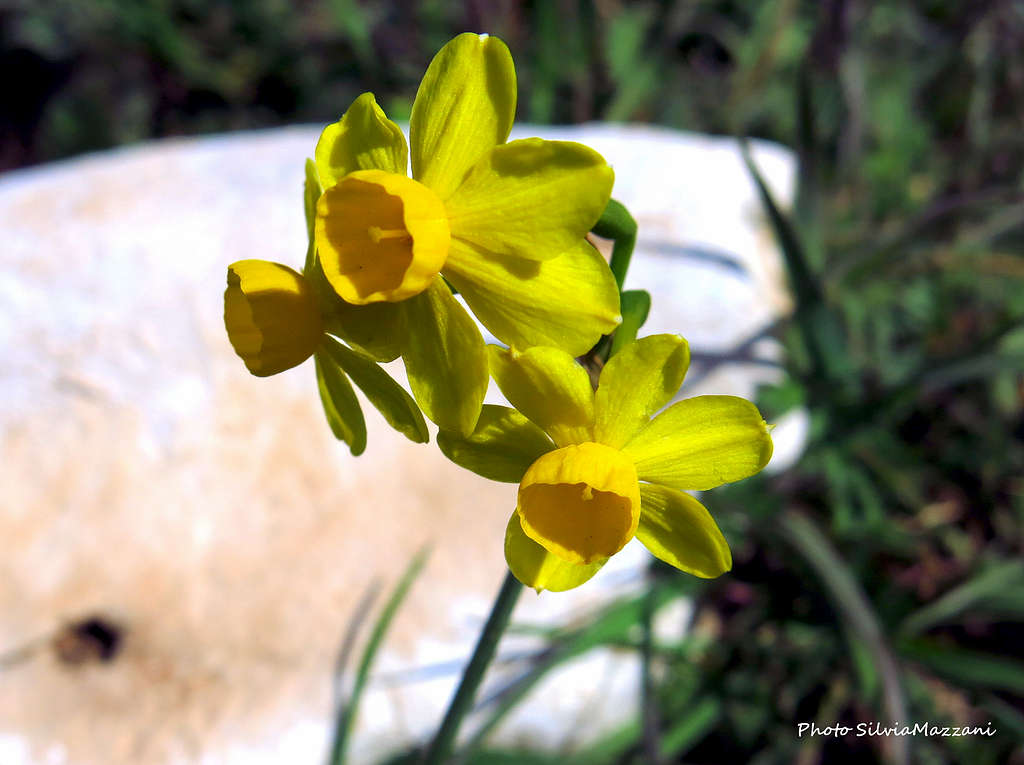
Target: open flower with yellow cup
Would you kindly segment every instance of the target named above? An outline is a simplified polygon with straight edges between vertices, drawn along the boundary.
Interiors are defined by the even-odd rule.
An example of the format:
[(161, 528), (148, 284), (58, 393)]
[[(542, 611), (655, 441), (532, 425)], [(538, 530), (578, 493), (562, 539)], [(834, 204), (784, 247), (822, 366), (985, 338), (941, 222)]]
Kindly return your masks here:
[(538, 347), (522, 351), (489, 346), (491, 373), (514, 408), (486, 405), (475, 430), (469, 437), (443, 432), (437, 437), (440, 448), (453, 462), (493, 480), (519, 483), (517, 505), (506, 530), (505, 553), (510, 570), (523, 583), (539, 590), (567, 591), (587, 581), (635, 535), (658, 559), (700, 577), (715, 577), (732, 568), (729, 546), (705, 506), (684, 491), (709, 489), (753, 475), (765, 466), (773, 453), (769, 429), (755, 406), (744, 399), (730, 396), (699, 396), (678, 402), (656, 414), (677, 393), (689, 365), (687, 341), (675, 335), (653, 335), (624, 347), (602, 368), (596, 392), (587, 373), (569, 354), (554, 348)]
[(314, 357), (317, 384), (326, 417), (334, 435), (347, 443), (353, 456), (361, 454), (366, 449), (367, 433), (364, 416), (353, 389), (353, 381), (394, 428), (415, 442), (423, 443), (429, 440), (429, 434), (422, 414), (411, 396), (372, 359), (335, 340), (337, 317), (337, 300), (315, 268), (313, 233), (315, 204), (321, 192), (313, 161), (307, 160), (304, 198), (308, 241), (305, 266), (302, 274), (283, 264), (254, 259), (238, 261), (228, 266), (227, 285), (224, 295), (224, 319), (229, 341), (252, 374), (263, 377), (280, 373)]
[[(618, 290), (606, 262), (584, 238), (609, 202), (614, 173), (598, 153), (580, 144), (534, 138), (506, 143), (513, 121), (517, 99), (515, 70), (507, 46), (497, 38), (467, 33), (454, 38), (433, 59), (418, 89), (411, 116), (409, 147), (400, 128), (386, 117), (371, 93), (360, 95), (339, 121), (324, 129), (315, 151), (315, 171), (323, 192), (316, 203), (315, 252), (317, 271), (338, 297), (332, 313), (332, 332), (380, 361), (403, 357), (412, 392), (426, 415), (443, 429), (469, 435), (477, 421), (488, 382), (486, 347), (476, 325), (451, 292), (453, 286), (480, 320), (498, 339), (518, 347), (552, 345), (574, 355), (585, 352), (620, 322)], [(406, 173), (410, 153), (412, 178)]]

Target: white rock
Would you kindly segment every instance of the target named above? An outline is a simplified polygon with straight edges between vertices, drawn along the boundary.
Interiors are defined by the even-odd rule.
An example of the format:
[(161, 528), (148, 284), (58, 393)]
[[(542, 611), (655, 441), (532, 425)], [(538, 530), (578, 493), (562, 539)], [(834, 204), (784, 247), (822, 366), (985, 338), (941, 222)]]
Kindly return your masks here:
[[(390, 587), (413, 554), (427, 543), (434, 547), (428, 567), (395, 622), (355, 731), (354, 762), (421, 738), (435, 726), (454, 685), (456, 669), (417, 682), (416, 667), (465, 660), (503, 575), (502, 542), (516, 487), (479, 480), (448, 462), (433, 446), (415, 446), (391, 431), (368, 406), (369, 449), (357, 460), (333, 440), (319, 410), (311, 364), (265, 380), (250, 377), (229, 348), (221, 321), (226, 264), (250, 256), (300, 265), (306, 243), (301, 205), (302, 161), (312, 150), (318, 130), (302, 128), (153, 143), (5, 175), (0, 182), (0, 429), (0, 649), (10, 660), (0, 679), (0, 750), (4, 763), (314, 762), (326, 749), (330, 725), (331, 673), (337, 647), (371, 579)], [(582, 141), (604, 153), (617, 171), (616, 193), (641, 223), (640, 243), (626, 287), (649, 289), (655, 306), (646, 331), (684, 333), (695, 351), (723, 352), (757, 332), (788, 308), (779, 259), (733, 142), (642, 127), (588, 126), (517, 131)], [(575, 674), (546, 683), (501, 735), (541, 742), (585, 739), (627, 716), (638, 673), (630, 662), (595, 653)], [(524, 593), (515, 618), (561, 624), (637, 585), (647, 554), (634, 543), (587, 586), (566, 595)], [(57, 661), (46, 640), (68, 620), (98, 612), (128, 627), (123, 649), (113, 662), (71, 668)], [(770, 367), (734, 364), (703, 378), (698, 390), (750, 395)], [(758, 145), (754, 154), (781, 200), (793, 192), (793, 159), (779, 147)], [(610, 678), (599, 687), (596, 666)]]

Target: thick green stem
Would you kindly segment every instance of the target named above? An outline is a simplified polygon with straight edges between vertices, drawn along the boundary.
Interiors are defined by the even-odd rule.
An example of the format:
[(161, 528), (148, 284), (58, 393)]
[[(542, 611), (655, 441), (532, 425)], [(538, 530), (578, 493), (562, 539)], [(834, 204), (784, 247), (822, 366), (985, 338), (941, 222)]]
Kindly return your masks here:
[(593, 233), (603, 238), (610, 239), (614, 241), (610, 267), (621, 293), (637, 238), (637, 224), (626, 208), (620, 203), (613, 199), (608, 204), (601, 217), (592, 228)]
[(471, 708), (478, 689), (486, 670), (494, 656), (501, 637), (508, 623), (522, 588), (520, 583), (509, 571), (493, 604), (492, 609), (459, 685), (442, 722), (422, 761), (426, 765), (437, 765), (448, 762), (460, 724)]

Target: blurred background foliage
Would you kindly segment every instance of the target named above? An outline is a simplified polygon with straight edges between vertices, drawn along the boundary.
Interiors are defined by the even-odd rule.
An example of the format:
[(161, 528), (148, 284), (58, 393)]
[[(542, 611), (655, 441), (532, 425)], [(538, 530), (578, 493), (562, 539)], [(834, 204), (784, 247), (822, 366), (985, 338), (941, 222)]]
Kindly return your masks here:
[[(766, 215), (784, 248), (797, 306), (792, 318), (766, 329), (788, 348), (787, 376), (758, 400), (770, 421), (801, 405), (812, 414), (811, 443), (800, 463), (780, 476), (762, 476), (704, 496), (734, 548), (735, 570), (718, 581), (704, 582), (653, 567), (647, 593), (610, 607), (585, 624), (549, 634), (548, 648), (523, 663), (521, 676), (492, 701), (467, 750), (471, 762), (648, 763), (1024, 762), (1024, 110), (1024, 4), (1010, 0), (890, 0), (619, 2), (615, 0), (359, 2), (355, 0), (0, 0), (0, 74), (4, 83), (0, 167), (11, 168), (152, 137), (334, 120), (360, 91), (373, 90), (393, 118), (407, 118), (421, 71), (437, 48), (459, 30), (486, 30), (507, 40), (521, 78), (519, 119), (533, 122), (642, 121), (695, 131), (770, 138), (794, 148), (800, 160), (800, 189), (793, 211), (779, 212), (765, 190)], [(646, 680), (642, 710), (594, 748), (557, 757), (488, 749), (487, 735), (550, 668), (600, 644), (642, 654)], [(796, 723), (895, 722), (993, 726), (992, 738), (796, 738)], [(660, 606), (683, 593), (695, 600), (693, 614), (669, 642), (651, 637), (650, 620)]]

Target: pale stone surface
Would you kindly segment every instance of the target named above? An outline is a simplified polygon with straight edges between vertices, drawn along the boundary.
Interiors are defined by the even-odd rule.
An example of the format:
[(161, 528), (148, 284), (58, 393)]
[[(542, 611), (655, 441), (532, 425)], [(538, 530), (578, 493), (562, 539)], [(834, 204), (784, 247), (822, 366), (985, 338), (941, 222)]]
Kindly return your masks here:
[[(329, 723), (331, 669), (343, 634), (372, 578), (390, 587), (415, 550), (432, 543), (431, 561), (396, 621), (357, 727), (354, 762), (421, 736), (436, 723), (454, 683), (454, 669), (421, 681), (409, 670), (465, 658), (503, 574), (502, 532), (514, 502), (514, 487), (480, 480), (451, 464), (432, 446), (409, 444), (366, 406), (370, 448), (357, 460), (333, 440), (319, 409), (311, 363), (268, 380), (250, 377), (227, 343), (220, 316), (226, 264), (253, 256), (300, 265), (305, 246), (300, 194), (303, 158), (311, 152), (318, 130), (303, 128), (156, 143), (9, 174), (0, 181), (0, 429), (0, 654), (48, 637), (67, 620), (98, 611), (121, 621), (129, 632), (115, 661), (70, 668), (60, 663), (45, 642), (0, 666), (0, 763), (311, 762), (323, 757)], [(733, 142), (640, 127), (591, 126), (518, 132), (585, 141), (606, 155), (617, 171), (616, 192), (641, 225), (640, 243), (627, 286), (651, 290), (655, 308), (646, 330), (684, 333), (695, 350), (727, 351), (788, 309), (779, 260)], [(593, 734), (605, 720), (622, 720), (638, 676), (632, 664), (594, 655), (573, 680), (546, 685), (503, 735), (552, 742)], [(646, 553), (634, 543), (588, 586), (567, 595), (524, 593), (516, 619), (562, 623), (636, 584)], [(703, 379), (699, 392), (752, 393), (755, 382), (772, 374), (765, 366), (730, 366)], [(754, 155), (782, 200), (792, 195), (793, 164), (786, 150), (761, 144)], [(587, 687), (606, 702), (583, 726), (577, 716), (596, 703)], [(613, 674), (606, 691), (595, 682), (597, 665)]]

